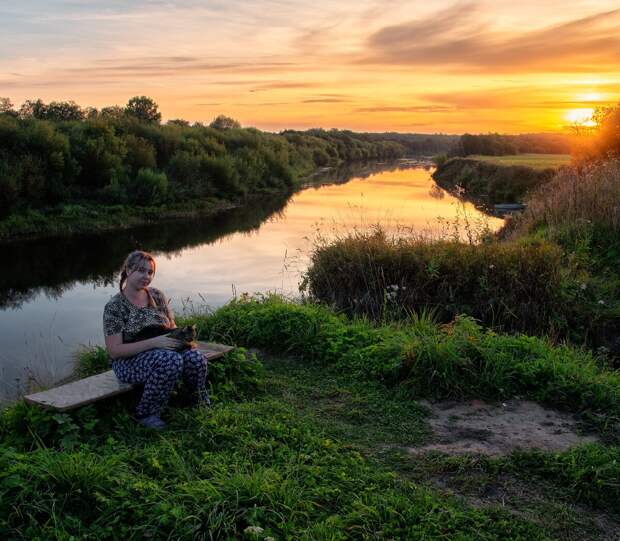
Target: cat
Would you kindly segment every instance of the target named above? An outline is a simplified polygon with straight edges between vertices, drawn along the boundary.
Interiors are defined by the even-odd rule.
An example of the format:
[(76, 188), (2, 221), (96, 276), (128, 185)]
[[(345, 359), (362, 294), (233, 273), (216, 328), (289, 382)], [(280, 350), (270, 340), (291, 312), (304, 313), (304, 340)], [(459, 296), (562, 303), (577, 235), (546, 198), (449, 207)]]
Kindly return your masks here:
[(130, 338), (128, 338), (123, 332), (123, 343), (137, 342), (158, 336), (165, 335), (183, 342), (183, 344), (175, 350), (180, 352), (190, 349), (195, 346), (196, 333), (196, 325), (187, 326), (171, 329), (162, 325), (150, 325), (142, 329)]

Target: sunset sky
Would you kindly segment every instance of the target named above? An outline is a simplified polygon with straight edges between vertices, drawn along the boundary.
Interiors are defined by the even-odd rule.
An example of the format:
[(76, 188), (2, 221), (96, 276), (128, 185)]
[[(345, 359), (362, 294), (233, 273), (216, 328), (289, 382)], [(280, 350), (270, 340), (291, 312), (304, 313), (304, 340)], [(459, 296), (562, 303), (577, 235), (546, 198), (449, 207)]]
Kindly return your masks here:
[(620, 102), (620, 1), (600, 0), (489, 0), (472, 2), (401, 0), (309, 1), (85, 0), (25, 0), (0, 4), (0, 93), (18, 106), (26, 99), (73, 100), (84, 106), (124, 105), (132, 95), (149, 95), (158, 103), (164, 119), (180, 118), (207, 123), (221, 113), (237, 118), (243, 125), (276, 131), (288, 128), (332, 127), (366, 131), (435, 132), (453, 133), (497, 131), (510, 133), (560, 130), (574, 122), (584, 122), (593, 107)]

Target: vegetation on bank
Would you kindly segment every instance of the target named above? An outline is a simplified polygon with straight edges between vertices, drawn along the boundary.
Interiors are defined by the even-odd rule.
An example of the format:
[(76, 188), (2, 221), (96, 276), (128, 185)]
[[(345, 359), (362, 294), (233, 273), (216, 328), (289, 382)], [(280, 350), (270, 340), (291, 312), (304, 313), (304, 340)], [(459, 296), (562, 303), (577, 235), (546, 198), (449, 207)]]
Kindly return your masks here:
[(453, 158), (440, 161), (436, 169), (433, 173), (433, 178), (440, 186), (453, 193), (457, 191), (459, 196), (469, 199), (480, 205), (487, 206), (502, 203), (517, 203), (522, 202), (527, 194), (542, 185), (550, 181), (555, 172), (554, 168), (547, 168), (541, 169), (523, 165), (510, 165), (493, 161), (469, 158)]
[[(589, 504), (606, 513), (617, 512), (618, 488), (617, 434), (612, 423), (620, 412), (620, 379), (600, 368), (590, 354), (523, 336), (501, 336), (487, 332), (465, 317), (447, 327), (420, 317), (406, 324), (375, 326), (363, 321), (352, 322), (320, 306), (291, 304), (277, 298), (239, 300), (208, 316), (190, 316), (199, 325), (200, 337), (261, 347), (289, 356), (289, 361), (273, 359), (265, 370), (241, 349), (225, 358), (223, 370), (213, 363), (211, 375), (216, 405), (210, 411), (173, 409), (169, 432), (154, 435), (136, 426), (128, 416), (130, 398), (61, 415), (20, 404), (3, 411), (0, 423), (0, 531), (9, 538), (131, 538), (342, 539), (445, 538), (500, 540), (573, 539), (588, 526), (579, 512), (569, 528), (558, 522), (556, 513), (541, 508), (531, 513), (494, 506), (469, 505), (433, 486), (431, 470), (484, 470), (493, 475), (533, 474), (555, 494), (564, 493), (562, 505)], [(402, 446), (421, 445), (429, 439), (425, 410), (414, 401), (423, 396), (504, 398), (516, 393), (590, 415), (591, 423), (609, 442), (554, 455), (527, 453), (475, 463), (468, 457), (440, 460), (409, 455)], [(88, 373), (106, 359), (100, 350), (83, 354), (81, 365)]]
[(405, 317), (412, 313), (431, 313), (440, 321), (448, 323), (461, 314), (467, 314), (487, 325), (507, 331), (535, 332), (543, 327), (556, 335), (567, 328), (566, 313), (574, 298), (563, 298), (564, 278), (560, 272), (562, 253), (556, 246), (546, 242), (466, 244), (452, 240), (422, 241), (416, 238), (388, 237), (381, 229), (370, 233), (357, 232), (332, 243), (316, 246), (306, 276), (307, 292), (312, 298), (349, 315), (363, 315), (375, 320)]
[(40, 213), (32, 219), (54, 221), (53, 216), (69, 205), (75, 211), (97, 205), (102, 216), (106, 215), (110, 206), (155, 207), (165, 214), (171, 206), (186, 204), (199, 208), (203, 200), (230, 203), (238, 202), (249, 196), (290, 190), (306, 175), (320, 167), (361, 160), (397, 158), (405, 154), (405, 148), (395, 141), (374, 140), (348, 131), (329, 130), (291, 131), (276, 135), (251, 128), (243, 129), (232, 119), (220, 117), (208, 126), (176, 120), (160, 126), (157, 105), (145, 96), (131, 99), (125, 108), (108, 108), (86, 111), (71, 102), (28, 102), (17, 112), (5, 108), (0, 117), (0, 228), (10, 237), (18, 233), (29, 212)]

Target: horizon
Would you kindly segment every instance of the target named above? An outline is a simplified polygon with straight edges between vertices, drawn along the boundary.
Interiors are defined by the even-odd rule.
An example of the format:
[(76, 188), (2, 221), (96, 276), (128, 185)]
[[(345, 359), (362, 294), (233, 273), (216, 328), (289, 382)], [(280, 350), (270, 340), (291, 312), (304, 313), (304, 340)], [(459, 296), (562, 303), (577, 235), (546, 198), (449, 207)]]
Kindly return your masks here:
[[(44, 102), (73, 100), (82, 106), (124, 105), (133, 95), (148, 95), (158, 103), (164, 121), (177, 118), (206, 124), (221, 113), (234, 118), (244, 126), (275, 132), (287, 129), (333, 128), (376, 133), (386, 132), (455, 135), (466, 133), (560, 133), (572, 126), (588, 126), (593, 109), (620, 102), (620, 9), (611, 10), (605, 0), (572, 0), (564, 2), (524, 0), (517, 7), (507, 0), (467, 2), (439, 1), (429, 5), (399, 0), (306, 4), (296, 1), (269, 0), (259, 3), (242, 0), (218, 2), (139, 0), (128, 5), (123, 1), (31, 0), (16, 6), (0, 6), (0, 96), (9, 97), (15, 105), (40, 97)], [(535, 27), (530, 20), (534, 9), (537, 14)]]

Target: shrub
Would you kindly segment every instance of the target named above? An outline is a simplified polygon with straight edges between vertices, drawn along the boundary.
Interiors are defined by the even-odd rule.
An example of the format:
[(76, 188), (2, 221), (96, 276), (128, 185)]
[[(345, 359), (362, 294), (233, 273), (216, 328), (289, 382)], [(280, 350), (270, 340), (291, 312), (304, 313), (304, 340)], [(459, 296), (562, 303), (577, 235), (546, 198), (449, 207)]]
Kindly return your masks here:
[(166, 174), (157, 172), (150, 169), (140, 169), (136, 177), (130, 180), (127, 186), (127, 193), (131, 202), (135, 204), (146, 206), (152, 204), (160, 203), (164, 201), (166, 197), (168, 189), (168, 180)]
[(376, 320), (391, 316), (402, 316), (413, 311), (434, 310), (440, 321), (449, 322), (458, 314), (468, 314), (488, 325), (509, 330), (538, 332), (543, 329), (553, 332), (557, 314), (562, 312), (561, 300), (560, 249), (548, 243), (538, 242), (527, 244), (515, 242), (505, 243), (494, 242), (476, 245), (455, 242), (397, 238), (389, 238), (380, 230), (369, 234), (355, 233), (329, 244), (315, 246), (304, 284), (312, 298), (352, 315), (364, 315)]

